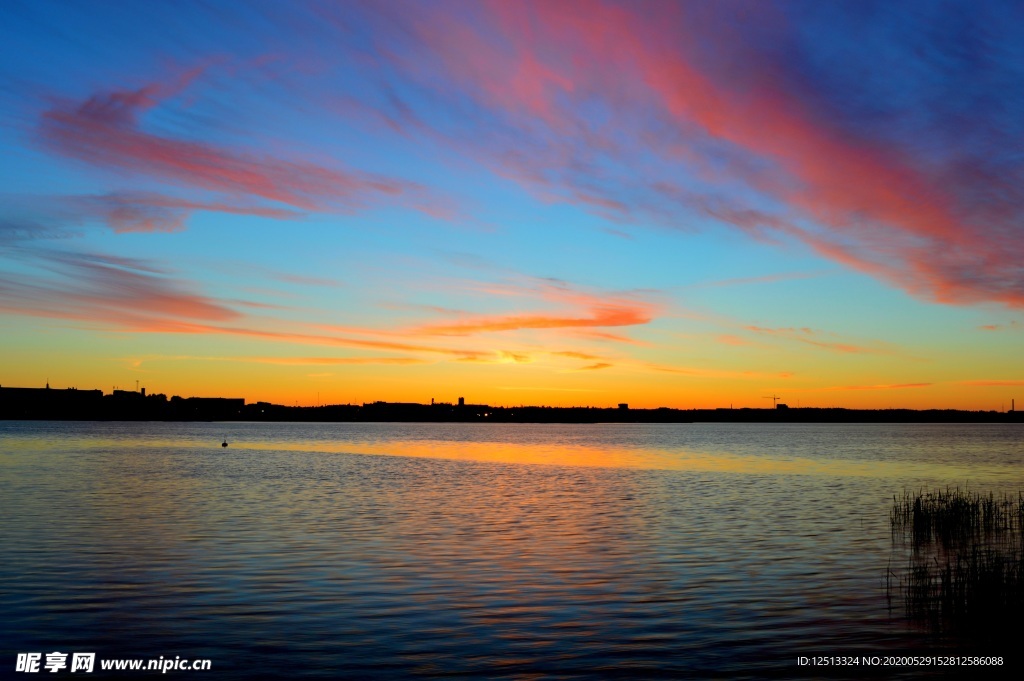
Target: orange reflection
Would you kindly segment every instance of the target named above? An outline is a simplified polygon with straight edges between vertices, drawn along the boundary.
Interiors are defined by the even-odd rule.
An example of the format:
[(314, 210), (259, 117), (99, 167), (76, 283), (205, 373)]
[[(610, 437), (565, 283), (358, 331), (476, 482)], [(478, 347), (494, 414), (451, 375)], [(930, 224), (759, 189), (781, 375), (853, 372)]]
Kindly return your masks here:
[(1002, 466), (969, 466), (913, 462), (822, 460), (799, 457), (774, 458), (769, 456), (650, 448), (596, 447), (581, 445), (542, 445), (499, 442), (468, 442), (433, 440), (411, 440), (386, 442), (321, 442), (299, 443), (287, 441), (239, 445), (252, 450), (308, 451), (522, 464), (620, 468), (771, 475), (809, 475), (834, 477), (911, 478), (934, 478), (950, 480), (1005, 480), (1007, 472)]
[[(836, 477), (866, 477), (882, 479), (926, 479), (999, 482), (1018, 472), (1016, 467), (995, 465), (961, 465), (915, 461), (849, 460), (789, 456), (785, 457), (700, 450), (555, 444), (515, 443), (496, 441), (464, 441), (435, 439), (375, 441), (347, 440), (273, 440), (245, 441), (239, 437), (232, 440), (230, 452), (264, 451), (306, 452), (409, 457), (433, 459), (573, 467), (592, 467), (772, 475), (804, 475)], [(185, 438), (154, 438), (134, 443), (136, 449), (155, 448), (222, 451), (219, 446), (212, 447), (210, 441)], [(72, 449), (120, 449), (125, 445), (121, 440), (89, 437), (74, 440)], [(27, 451), (40, 448), (40, 442), (31, 438), (13, 438), (10, 442), (14, 450)]]

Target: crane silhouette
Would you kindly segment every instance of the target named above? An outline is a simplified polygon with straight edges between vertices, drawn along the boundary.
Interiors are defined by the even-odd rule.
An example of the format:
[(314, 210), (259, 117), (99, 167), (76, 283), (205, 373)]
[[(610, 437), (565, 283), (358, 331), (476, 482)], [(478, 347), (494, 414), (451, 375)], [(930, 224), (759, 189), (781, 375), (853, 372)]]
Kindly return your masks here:
[(773, 401), (773, 408), (777, 406), (777, 404), (778, 400), (782, 398), (773, 394), (772, 396), (764, 396), (764, 399), (772, 399)]

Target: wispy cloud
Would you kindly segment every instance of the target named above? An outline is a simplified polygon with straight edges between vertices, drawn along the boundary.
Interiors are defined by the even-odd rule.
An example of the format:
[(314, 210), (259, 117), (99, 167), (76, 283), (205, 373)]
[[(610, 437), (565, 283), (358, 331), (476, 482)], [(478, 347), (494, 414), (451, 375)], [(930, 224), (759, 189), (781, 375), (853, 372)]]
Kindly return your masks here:
[(507, 391), (551, 392), (578, 392), (585, 393), (600, 392), (600, 389), (588, 388), (578, 388), (550, 386), (531, 385), (529, 386), (496, 386), (496, 390)]
[(82, 234), (84, 228), (93, 224), (102, 224), (119, 233), (132, 232), (175, 232), (184, 229), (189, 219), (197, 212), (213, 212), (261, 217), (277, 220), (293, 220), (303, 217), (303, 212), (258, 204), (240, 199), (231, 201), (190, 199), (151, 192), (116, 192), (96, 195), (24, 195), (7, 198), (5, 207), (8, 215), (0, 225), (0, 239), (21, 240), (51, 239)]
[(159, 320), (183, 320), (203, 322), (228, 322), (242, 317), (240, 313), (219, 301), (189, 290), (187, 285), (149, 262), (100, 254), (50, 250), (35, 253), (34, 263), (51, 272), (51, 277), (0, 274), (0, 311), (17, 314), (78, 320), (93, 325), (136, 326)]
[[(970, 118), (948, 103), (976, 90), (975, 71), (957, 70), (957, 60), (935, 58), (951, 43), (977, 55), (992, 72), (1015, 84), (1020, 77), (997, 52), (1017, 38), (1004, 27), (1014, 22), (995, 6), (962, 17), (967, 26), (959, 33), (938, 6), (926, 8), (920, 21), (895, 11), (865, 17), (857, 6), (834, 6), (812, 14), (769, 4), (745, 7), (741, 18), (731, 3), (634, 5), (563, 3), (480, 3), (449, 14), (423, 5), (394, 20), (400, 28), (379, 37), (387, 66), (435, 108), (427, 111), (402, 98), (403, 126), (411, 135), (429, 134), (534, 189), (541, 198), (572, 203), (616, 222), (656, 222), (689, 230), (709, 220), (733, 226), (758, 239), (783, 244), (799, 239), (826, 257), (931, 300), (954, 305), (987, 301), (1024, 306), (1019, 263), (1024, 253), (1016, 228), (1024, 214), (1019, 178), (1024, 165), (1007, 150), (1016, 148), (1016, 127), (1000, 108), (973, 101)], [(877, 20), (898, 27), (899, 40), (886, 42), (877, 54), (896, 54), (908, 87), (889, 93), (891, 60), (875, 59), (854, 34), (836, 27)], [(999, 35), (992, 43), (962, 45), (965, 34)], [(827, 36), (828, 51), (806, 38), (820, 30)]]
[[(594, 353), (575, 350), (541, 351), (529, 344), (517, 348), (518, 343), (497, 345), (472, 337), (487, 330), (560, 329), (629, 322), (646, 323), (645, 311), (655, 309), (653, 305), (628, 295), (611, 296), (582, 292), (564, 282), (543, 281), (526, 286), (497, 285), (497, 291), (542, 303), (582, 308), (593, 318), (558, 315), (534, 315), (544, 323), (522, 323), (523, 316), (514, 316), (515, 322), (496, 326), (479, 323), (480, 316), (466, 315), (457, 333), (440, 333), (433, 326), (408, 328), (343, 326), (273, 316), (277, 313), (302, 311), (291, 306), (211, 297), (202, 293), (200, 286), (179, 276), (154, 261), (64, 250), (21, 247), (16, 253), (28, 270), (17, 274), (0, 271), (0, 312), (57, 319), (85, 328), (134, 333), (233, 337), (268, 342), (345, 348), (401, 355), (358, 357), (295, 357), (239, 356), (235, 361), (268, 364), (298, 365), (415, 364), (442, 360), (496, 364), (527, 364), (548, 357), (547, 366), (557, 370), (567, 360), (584, 360), (592, 369), (607, 363)], [(452, 312), (446, 308), (427, 306), (418, 309), (436, 314)], [(317, 285), (334, 284), (330, 281), (313, 280)], [(481, 285), (482, 290), (490, 290), (493, 285)]]
[(1003, 387), (1024, 386), (1024, 379), (1014, 379), (992, 380), (980, 379), (978, 380), (969, 380), (959, 381), (958, 384), (961, 385), (976, 387)]
[(124, 192), (95, 196), (67, 197), (62, 199), (81, 214), (91, 214), (106, 223), (116, 232), (172, 232), (184, 229), (189, 218), (196, 212), (201, 211), (253, 216), (281, 220), (292, 220), (302, 217), (302, 213), (298, 211), (239, 202), (231, 203), (220, 201), (200, 201), (143, 192)]
[(768, 372), (764, 371), (733, 369), (725, 369), (714, 367), (701, 367), (650, 362), (635, 362), (628, 365), (620, 362), (619, 366), (627, 367), (642, 371), (676, 374), (698, 378), (707, 378), (757, 380), (769, 379), (776, 380), (780, 379), (784, 380), (792, 377), (794, 373), (787, 371)]
[(549, 353), (554, 356), (571, 358), (576, 359), (592, 361), (601, 359), (601, 357), (588, 353), (573, 351), (556, 351)]
[[(164, 231), (180, 229), (189, 213), (199, 209), (293, 219), (299, 211), (357, 211), (383, 202), (411, 206), (436, 214), (445, 202), (414, 182), (344, 167), (340, 162), (331, 167), (300, 159), (279, 157), (252, 150), (237, 149), (203, 141), (154, 132), (143, 127), (142, 120), (147, 113), (170, 102), (202, 75), (202, 69), (198, 69), (169, 83), (154, 83), (132, 90), (115, 90), (97, 93), (82, 101), (60, 101), (42, 115), (37, 131), (39, 139), (49, 149), (99, 167), (161, 180), (192, 190), (215, 192), (231, 198), (231, 202), (176, 199), (151, 195), (114, 195), (93, 199), (108, 211), (112, 226), (119, 231), (159, 230)], [(237, 202), (254, 199), (282, 203), (291, 209)]]
[(1004, 324), (988, 324), (979, 326), (978, 329), (988, 331), (997, 331), (1014, 330), (1020, 328), (1021, 325), (1015, 320), (1014, 320)]
[(904, 384), (886, 384), (864, 385), (837, 386), (823, 389), (825, 390), (838, 391), (884, 390), (889, 390), (912, 389), (930, 387), (934, 383), (908, 383)]
[(141, 368), (145, 363), (176, 361), (231, 362), (288, 366), (309, 366), (362, 365), (410, 365), (427, 363), (423, 359), (411, 357), (284, 357), (262, 356), (208, 356), (186, 355), (147, 355), (140, 357), (131, 357), (124, 360), (134, 367)]
[(830, 273), (826, 271), (817, 271), (815, 272), (791, 272), (749, 277), (734, 278), (707, 282), (695, 286), (716, 287), (721, 287), (751, 285), (757, 285), (787, 281), (822, 277)]
[(732, 334), (723, 334), (716, 337), (716, 342), (723, 344), (735, 346), (747, 346), (756, 345), (751, 341)]
[(894, 351), (885, 344), (875, 341), (868, 345), (860, 345), (830, 340), (827, 339), (836, 335), (805, 327), (793, 327), (771, 328), (752, 325), (747, 325), (745, 330), (761, 335), (779, 338), (809, 345), (831, 351), (847, 354), (890, 354)]
[(531, 296), (543, 303), (568, 308), (567, 312), (555, 313), (537, 312), (496, 315), (463, 314), (455, 321), (422, 325), (415, 331), (424, 335), (459, 336), (533, 329), (579, 329), (621, 327), (643, 325), (652, 322), (657, 309), (656, 305), (636, 295), (608, 293), (593, 293), (575, 289), (562, 282), (538, 281), (531, 286), (489, 285), (484, 288), (489, 293), (504, 296)]
[(596, 363), (579, 368), (582, 371), (587, 371), (598, 370), (612, 367), (613, 365), (609, 363), (605, 363)]

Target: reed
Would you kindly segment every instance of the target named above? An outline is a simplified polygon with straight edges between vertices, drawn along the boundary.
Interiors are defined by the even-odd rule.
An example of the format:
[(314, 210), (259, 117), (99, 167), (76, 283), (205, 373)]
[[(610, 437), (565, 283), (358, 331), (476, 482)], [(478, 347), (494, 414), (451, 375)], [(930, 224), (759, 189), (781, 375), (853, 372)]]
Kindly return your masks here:
[(898, 572), (889, 569), (885, 582), (891, 599), (894, 591), (902, 596), (908, 618), (926, 621), (940, 631), (958, 633), (970, 632), (987, 637), (998, 630), (998, 623), (1016, 617), (1024, 603), (1024, 494), (995, 496), (948, 488), (944, 491), (920, 492), (912, 495), (905, 491), (901, 497), (894, 496), (890, 517), (894, 549), (907, 552), (906, 567)]

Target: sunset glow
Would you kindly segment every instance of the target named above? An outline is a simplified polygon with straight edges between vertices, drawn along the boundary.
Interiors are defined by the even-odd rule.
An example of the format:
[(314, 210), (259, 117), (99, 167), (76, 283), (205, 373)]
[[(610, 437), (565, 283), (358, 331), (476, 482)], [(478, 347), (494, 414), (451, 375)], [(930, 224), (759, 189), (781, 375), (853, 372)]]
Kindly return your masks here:
[(1024, 394), (1024, 157), (1020, 153), (1024, 120), (1024, 10), (1009, 3), (457, 1), (429, 2), (5, 2), (0, 9), (0, 386), (118, 388), (305, 405), (465, 398), (469, 403), (664, 407), (771, 407), (775, 395), (794, 407), (1005, 409)]

